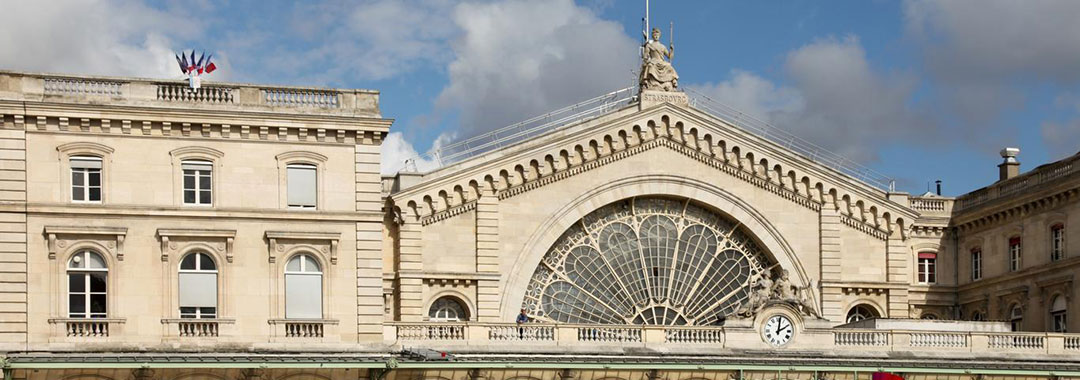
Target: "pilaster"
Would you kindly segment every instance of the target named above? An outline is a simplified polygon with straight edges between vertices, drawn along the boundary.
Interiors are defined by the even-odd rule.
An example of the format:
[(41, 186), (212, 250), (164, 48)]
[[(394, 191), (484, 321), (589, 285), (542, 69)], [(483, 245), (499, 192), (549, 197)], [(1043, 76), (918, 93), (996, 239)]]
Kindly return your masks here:
[(419, 272), (423, 270), (422, 255), (422, 227), (416, 215), (406, 213), (411, 212), (402, 210), (404, 222), (399, 226), (399, 261), (397, 271), (399, 276), (397, 281), (398, 293), (398, 311), (401, 321), (421, 321), (423, 317), (423, 280), (419, 276), (404, 278), (400, 274), (404, 272)]
[[(827, 284), (841, 282), (841, 241), (840, 232), (842, 225), (839, 212), (829, 207), (823, 207), (820, 213), (820, 226), (821, 282)], [(822, 316), (827, 319), (835, 321), (840, 321), (844, 319), (844, 312), (842, 302), (843, 293), (842, 288), (833, 286), (822, 286)]]
[[(369, 220), (361, 220), (356, 223), (356, 236), (357, 324), (358, 341), (381, 341), (383, 332), (384, 306), (382, 279), (383, 221), (381, 217), (374, 217)], [(382, 213), (380, 162), (380, 148), (378, 142), (369, 140), (355, 146), (356, 200), (356, 211), (369, 215), (378, 215)], [(377, 134), (366, 134), (365, 139), (374, 138)]]
[[(498, 198), (491, 188), (481, 190), (482, 194), (477, 201), (476, 218), (476, 272), (481, 273), (499, 273), (499, 227)], [(499, 321), (499, 308), (500, 292), (498, 280), (478, 280), (477, 285), (477, 313), (478, 321)]]
[[(909, 263), (910, 251), (905, 244), (903, 235), (899, 229), (892, 231), (887, 240), (886, 254), (887, 276), (887, 282), (909, 285), (911, 281), (911, 271), (909, 268)], [(908, 290), (905, 288), (891, 288), (888, 293), (888, 318), (907, 318), (910, 316), (908, 299)]]
[(5, 205), (4, 211), (0, 213), (0, 297), (0, 351), (23, 348), (27, 340), (27, 232), (25, 208), (26, 204), (26, 184), (25, 131), (22, 117), (16, 117), (13, 122), (4, 123), (0, 132), (0, 204)]

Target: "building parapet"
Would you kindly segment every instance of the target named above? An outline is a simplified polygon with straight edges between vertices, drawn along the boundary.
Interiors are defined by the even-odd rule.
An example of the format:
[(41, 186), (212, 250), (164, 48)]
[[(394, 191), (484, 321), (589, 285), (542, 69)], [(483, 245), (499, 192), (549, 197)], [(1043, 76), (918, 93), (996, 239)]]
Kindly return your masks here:
[(81, 104), (106, 102), (110, 105), (115, 105), (193, 109), (212, 109), (318, 115), (380, 117), (378, 91), (358, 89), (338, 89), (286, 86), (269, 86), (233, 83), (206, 83), (197, 90), (189, 88), (186, 81), (27, 73), (0, 71), (0, 99)]
[[(759, 330), (747, 327), (701, 326), (606, 325), (484, 323), (466, 322), (394, 322), (386, 324), (384, 340), (402, 346), (420, 346), (464, 352), (507, 352), (523, 348), (532, 352), (620, 352), (632, 346), (659, 352), (699, 352), (703, 349), (715, 350), (756, 348), (767, 349), (773, 348), (761, 341)], [(828, 351), (838, 356), (862, 357), (877, 355), (885, 356), (900, 353), (911, 356), (1000, 358), (1060, 356), (1080, 357), (1080, 334), (972, 331), (935, 331), (838, 328), (818, 329), (806, 328), (801, 333), (801, 341), (792, 341), (790, 349), (804, 349)]]
[(1070, 178), (1080, 178), (1080, 153), (1065, 159), (1038, 167), (1024, 174), (1005, 180), (1000, 181), (991, 185), (956, 198), (953, 208), (957, 211), (967, 211), (979, 206), (985, 205), (1001, 199), (1011, 199), (1014, 195), (1021, 194), (1033, 189), (1047, 188), (1052, 184)]

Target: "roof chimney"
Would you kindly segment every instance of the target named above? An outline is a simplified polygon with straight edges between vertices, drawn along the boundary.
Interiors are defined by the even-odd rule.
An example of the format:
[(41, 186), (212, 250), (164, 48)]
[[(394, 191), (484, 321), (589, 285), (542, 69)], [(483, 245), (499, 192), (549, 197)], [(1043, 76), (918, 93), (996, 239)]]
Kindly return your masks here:
[(1020, 148), (1016, 148), (1006, 147), (1000, 151), (1000, 155), (1004, 160), (1004, 162), (998, 165), (999, 171), (999, 181), (1003, 181), (1015, 177), (1019, 174), (1020, 162), (1015, 159), (1020, 152)]

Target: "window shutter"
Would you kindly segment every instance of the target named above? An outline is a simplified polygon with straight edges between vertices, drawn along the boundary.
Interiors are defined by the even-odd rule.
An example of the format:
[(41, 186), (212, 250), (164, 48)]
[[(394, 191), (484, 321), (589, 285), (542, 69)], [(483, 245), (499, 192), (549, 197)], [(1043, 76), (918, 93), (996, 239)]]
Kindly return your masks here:
[(72, 157), (70, 161), (71, 168), (102, 169), (102, 162), (100, 158), (96, 157), (90, 157), (81, 156), (77, 157)]
[(936, 253), (928, 252), (922, 252), (918, 254), (918, 258), (921, 259), (936, 259)]
[(217, 307), (217, 273), (179, 273), (180, 303), (180, 307)]
[(1010, 246), (1019, 245), (1021, 242), (1021, 238), (1019, 237), (1013, 237), (1009, 239), (1009, 244)]
[(287, 168), (287, 194), (289, 206), (316, 206), (317, 202), (316, 187), (317, 172), (315, 167), (311, 165), (289, 165)]
[(322, 319), (322, 312), (321, 275), (285, 274), (286, 290), (286, 306), (285, 317), (288, 319)]
[(212, 170), (212, 163), (207, 161), (188, 160), (181, 163), (182, 170), (195, 170), (208, 171)]

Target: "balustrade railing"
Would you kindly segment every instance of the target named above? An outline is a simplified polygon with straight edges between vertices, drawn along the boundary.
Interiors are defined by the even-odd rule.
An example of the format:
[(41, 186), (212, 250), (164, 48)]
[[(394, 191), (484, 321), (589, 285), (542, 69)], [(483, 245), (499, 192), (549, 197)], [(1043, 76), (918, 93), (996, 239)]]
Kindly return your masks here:
[(708, 344), (724, 344), (724, 329), (713, 327), (670, 327), (665, 329), (665, 342), (670, 343)]
[(234, 102), (233, 89), (225, 87), (213, 87), (205, 86), (195, 90), (183, 84), (165, 83), (157, 85), (157, 99), (165, 101), (179, 101), (201, 103), (224, 104), (230, 104)]
[(1080, 156), (1075, 156), (1066, 160), (1049, 164), (1032, 171), (969, 193), (957, 198), (954, 205), (956, 211), (970, 209), (989, 202), (1023, 192), (1028, 189), (1040, 187), (1073, 173), (1080, 172)]
[(184, 337), (215, 337), (219, 336), (219, 323), (216, 321), (203, 321), (194, 320), (190, 321), (181, 321), (177, 322), (179, 336)]
[(1080, 350), (1080, 336), (1066, 336), (1064, 339), (1064, 348), (1067, 350)]
[(398, 326), (398, 338), (402, 340), (420, 341), (429, 340), (464, 340), (466, 337), (466, 325), (458, 323), (431, 323), (427, 324), (404, 325)]
[(106, 321), (98, 321), (88, 320), (86, 321), (70, 321), (66, 322), (66, 336), (71, 337), (109, 337), (109, 323)]
[(320, 338), (324, 336), (324, 327), (322, 323), (306, 322), (285, 322), (285, 337), (294, 338)]
[(586, 327), (577, 327), (577, 341), (588, 342), (615, 343), (623, 343), (642, 342), (642, 327), (619, 327), (597, 326), (590, 326)]
[(989, 342), (988, 344), (990, 348), (1015, 349), (1041, 349), (1045, 348), (1046, 337), (1042, 335), (1012, 334), (997, 334), (989, 336)]
[(52, 95), (90, 95), (119, 96), (123, 95), (122, 90), (124, 82), (118, 81), (99, 80), (76, 78), (53, 78), (44, 78), (43, 85), (45, 94)]
[(886, 331), (834, 331), (834, 344), (838, 346), (889, 346), (890, 333)]
[(915, 347), (953, 348), (965, 348), (970, 346), (970, 338), (969, 334), (961, 333), (922, 332), (921, 332), (914, 332), (910, 334), (910, 346)]
[(488, 327), (488, 339), (492, 341), (555, 341), (556, 337), (556, 331), (554, 326), (548, 325), (533, 325), (505, 326), (493, 325)]
[(280, 88), (262, 88), (263, 98), (266, 104), (274, 106), (308, 107), (327, 108), (337, 108), (340, 104), (340, 100), (339, 93), (335, 91), (313, 90), (307, 90)]
[(951, 207), (952, 199), (929, 198), (913, 197), (908, 201), (911, 208), (918, 211), (937, 212), (947, 212), (951, 211)]

